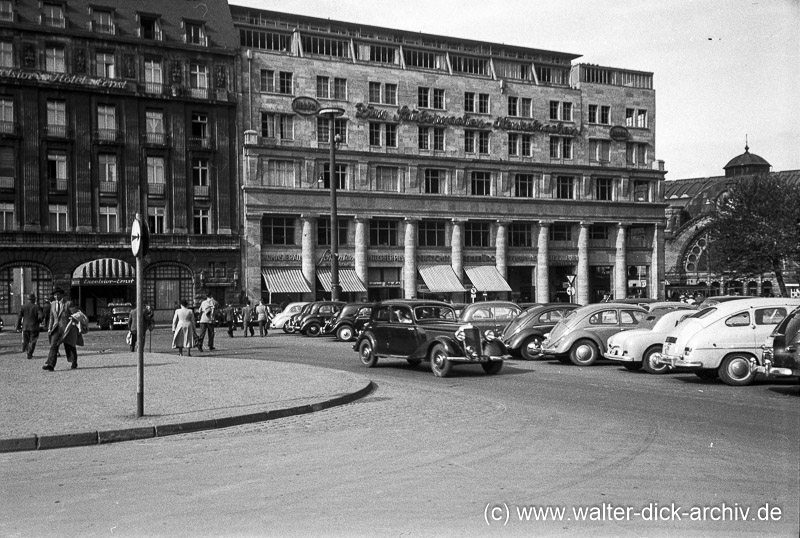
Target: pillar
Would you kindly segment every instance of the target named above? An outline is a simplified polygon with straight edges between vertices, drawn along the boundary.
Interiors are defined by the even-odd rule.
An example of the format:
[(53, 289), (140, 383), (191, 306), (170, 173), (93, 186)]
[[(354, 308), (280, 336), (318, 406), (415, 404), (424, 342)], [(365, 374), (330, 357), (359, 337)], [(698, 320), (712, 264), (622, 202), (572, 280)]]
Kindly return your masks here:
[(416, 276), (417, 272), (416, 261), (417, 219), (409, 217), (405, 219), (404, 252), (403, 279), (404, 283), (404, 298), (409, 299), (416, 298), (417, 286), (417, 280)]
[(662, 284), (665, 280), (665, 237), (664, 224), (657, 222), (654, 226), (654, 234), (652, 248), (650, 275), (650, 279), (651, 293), (647, 296), (665, 301), (665, 290)]
[(547, 221), (540, 221), (537, 248), (537, 264), (536, 287), (536, 302), (544, 303), (550, 302), (549, 287), (549, 267), (548, 252), (549, 230), (551, 222)]
[(627, 295), (627, 272), (626, 249), (626, 225), (620, 222), (617, 227), (616, 248), (615, 255), (613, 299), (624, 299)]
[[(367, 261), (368, 255), (368, 218), (357, 216), (355, 219), (355, 234), (354, 257), (355, 272), (361, 281), (367, 286), (369, 285), (368, 276), (368, 265)], [(367, 300), (367, 297), (361, 296), (361, 300)]]
[(310, 301), (316, 300), (315, 285), (316, 287), (316, 264), (315, 259), (317, 216), (301, 215), (302, 228), (301, 249), (301, 267), (302, 273), (311, 288), (311, 293), (306, 295), (303, 300)]
[(580, 222), (580, 228), (578, 240), (578, 259), (576, 280), (577, 292), (577, 302), (582, 305), (587, 305), (590, 301), (589, 267), (588, 244), (588, 231), (589, 223), (585, 222)]
[(464, 221), (462, 220), (453, 219), (452, 224), (451, 247), (451, 265), (457, 277), (463, 282), (463, 231)]
[[(509, 223), (502, 221), (498, 221), (495, 242), (495, 249), (496, 269), (505, 280), (507, 280), (507, 261), (508, 241), (507, 234)], [(504, 299), (509, 299), (507, 291), (502, 293)]]

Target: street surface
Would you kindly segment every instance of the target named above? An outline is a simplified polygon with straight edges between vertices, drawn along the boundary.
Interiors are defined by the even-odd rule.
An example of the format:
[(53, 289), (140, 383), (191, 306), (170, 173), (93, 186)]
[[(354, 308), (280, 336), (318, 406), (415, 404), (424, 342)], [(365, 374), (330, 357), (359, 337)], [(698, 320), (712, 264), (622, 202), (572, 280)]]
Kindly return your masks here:
[[(627, 371), (610, 363), (583, 369), (553, 361), (509, 361), (498, 376), (486, 376), (479, 367), (456, 367), (452, 378), (434, 378), (426, 362), (415, 368), (402, 361), (380, 361), (373, 370), (362, 367), (350, 343), (272, 332), (268, 338), (231, 338), (218, 329), (215, 355), (252, 360), (295, 362), (360, 373), (376, 382), (377, 391), (359, 402), (316, 413), (215, 431), (98, 446), (0, 455), (0, 536), (636, 536), (797, 536), (800, 525), (800, 386), (796, 381), (758, 382), (746, 388), (703, 382), (691, 374), (651, 375)], [(86, 344), (96, 349), (124, 349), (124, 331), (90, 332)], [(152, 351), (168, 350), (169, 330), (157, 329), (152, 339)], [(12, 358), (9, 333), (0, 334), (0, 361)]]

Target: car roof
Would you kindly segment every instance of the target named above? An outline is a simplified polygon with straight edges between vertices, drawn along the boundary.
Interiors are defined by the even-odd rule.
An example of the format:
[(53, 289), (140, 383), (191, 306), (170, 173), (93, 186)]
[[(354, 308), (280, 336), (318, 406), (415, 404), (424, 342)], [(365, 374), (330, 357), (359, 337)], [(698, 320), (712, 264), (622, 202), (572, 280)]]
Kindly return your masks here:
[(456, 308), (454, 305), (443, 301), (419, 299), (388, 299), (377, 303), (373, 306), (405, 305), (414, 307), (419, 306), (444, 306), (452, 308)]
[(573, 310), (581, 307), (582, 305), (574, 303), (556, 302), (551, 303), (541, 304), (537, 306), (530, 307), (524, 310), (524, 314), (544, 312), (545, 311), (562, 308), (571, 309)]
[(580, 307), (576, 310), (583, 312), (591, 312), (605, 309), (610, 308), (620, 308), (637, 309), (644, 312), (647, 312), (647, 309), (637, 304), (633, 303), (607, 302), (600, 303), (595, 303)]
[(509, 301), (479, 301), (481, 302), (470, 303), (465, 305), (464, 309), (484, 307), (490, 306), (508, 306), (516, 308), (521, 310), (522, 308), (516, 303)]
[(728, 301), (713, 305), (709, 305), (701, 309), (701, 311), (710, 308), (716, 308), (716, 315), (726, 315), (751, 308), (768, 307), (773, 307), (786, 306), (791, 308), (800, 306), (800, 298), (770, 297), (772, 298), (756, 297), (746, 297), (742, 300)]

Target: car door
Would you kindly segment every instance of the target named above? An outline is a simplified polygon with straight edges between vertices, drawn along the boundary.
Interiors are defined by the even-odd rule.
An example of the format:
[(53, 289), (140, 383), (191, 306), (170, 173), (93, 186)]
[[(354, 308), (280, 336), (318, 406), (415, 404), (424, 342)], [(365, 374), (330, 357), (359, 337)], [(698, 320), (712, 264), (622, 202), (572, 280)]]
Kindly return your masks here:
[(418, 330), (411, 309), (408, 305), (393, 305), (390, 310), (389, 322), (386, 324), (387, 346), (387, 354), (399, 356), (407, 356), (411, 355), (418, 345)]
[(753, 317), (755, 322), (754, 331), (754, 346), (753, 351), (756, 352), (764, 341), (770, 335), (777, 325), (787, 317), (787, 309), (784, 307), (777, 306), (775, 307), (756, 308)]
[(594, 334), (603, 347), (600, 351), (604, 352), (605, 345), (609, 337), (620, 330), (620, 319), (618, 309), (612, 308), (600, 310), (591, 315), (588, 320), (586, 330)]
[(375, 350), (378, 355), (385, 355), (389, 353), (389, 344), (390, 328), (389, 324), (390, 316), (390, 306), (381, 306), (375, 310), (370, 323), (370, 331), (374, 338), (374, 342)]

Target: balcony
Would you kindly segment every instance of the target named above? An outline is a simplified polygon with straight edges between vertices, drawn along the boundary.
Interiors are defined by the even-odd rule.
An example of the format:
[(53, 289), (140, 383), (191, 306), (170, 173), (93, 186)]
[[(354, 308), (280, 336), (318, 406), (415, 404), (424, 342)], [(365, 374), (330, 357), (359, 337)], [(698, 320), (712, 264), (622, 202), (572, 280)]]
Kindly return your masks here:
[(0, 177), (0, 190), (14, 190), (15, 188), (14, 181), (14, 177)]
[(160, 82), (145, 82), (141, 87), (143, 92), (152, 95), (163, 95), (165, 92), (165, 85)]
[(194, 198), (199, 199), (209, 199), (210, 195), (208, 186), (194, 186)]
[(209, 92), (208, 88), (189, 88), (189, 95), (191, 98), (198, 99), (208, 100), (209, 96)]
[(211, 150), (215, 149), (214, 141), (208, 137), (190, 137), (188, 140), (188, 147), (191, 149), (200, 149)]
[(117, 129), (99, 129), (95, 131), (95, 140), (102, 143), (118, 143), (122, 141), (122, 133)]
[(14, 22), (15, 19), (13, 10), (0, 10), (0, 21), (7, 22)]
[(103, 23), (96, 21), (92, 21), (92, 30), (97, 33), (116, 35), (116, 25), (113, 23)]
[(99, 184), (99, 189), (101, 194), (116, 194), (118, 190), (118, 182), (114, 181), (101, 181)]
[(142, 135), (144, 145), (153, 146), (165, 147), (170, 145), (170, 138), (168, 134), (164, 133), (149, 132)]
[(59, 193), (64, 193), (67, 191), (68, 183), (68, 178), (50, 178), (49, 183), (49, 188), (50, 192)]
[(148, 195), (150, 196), (163, 197), (165, 192), (165, 183), (159, 183), (147, 182)]
[(45, 138), (46, 137), (51, 138), (65, 139), (68, 138), (72, 138), (71, 133), (71, 129), (64, 125), (48, 125), (43, 128)]
[(0, 121), (0, 136), (17, 136), (18, 127), (15, 122), (11, 121)]
[(66, 19), (63, 17), (53, 17), (42, 15), (41, 18), (41, 24), (45, 26), (56, 28), (66, 28)]
[[(0, 245), (26, 245), (30, 247), (73, 249), (77, 246), (98, 246), (119, 245), (126, 248), (129, 244), (130, 234), (123, 233), (47, 232), (13, 231), (0, 231)], [(175, 249), (197, 248), (234, 250), (239, 248), (239, 235), (218, 235), (150, 234), (150, 248)]]

